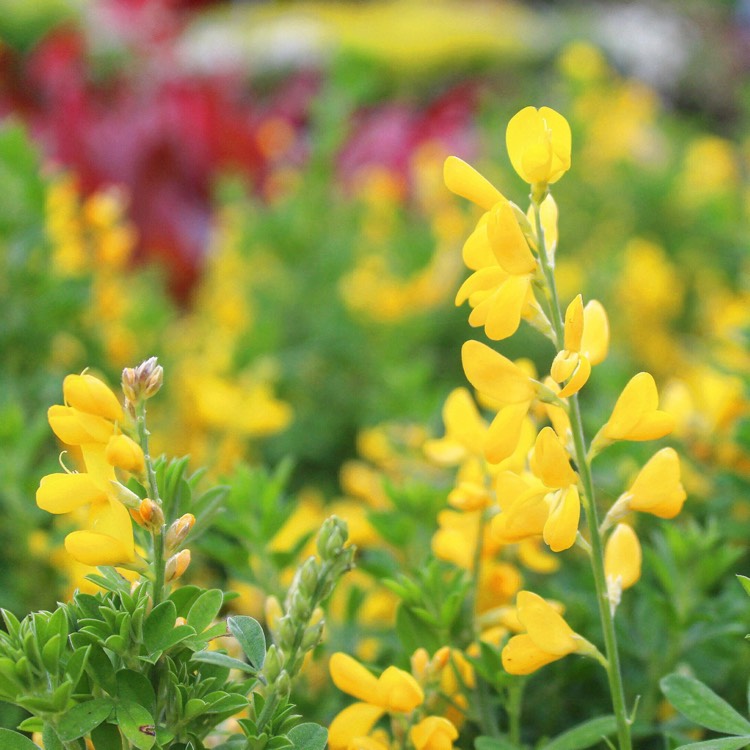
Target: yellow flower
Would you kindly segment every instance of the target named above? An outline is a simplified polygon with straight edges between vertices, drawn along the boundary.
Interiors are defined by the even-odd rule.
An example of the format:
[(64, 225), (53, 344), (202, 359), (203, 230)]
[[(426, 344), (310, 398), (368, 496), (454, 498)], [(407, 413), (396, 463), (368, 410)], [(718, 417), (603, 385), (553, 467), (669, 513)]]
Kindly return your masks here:
[(331, 657), (329, 668), (334, 684), (341, 690), (351, 695), (360, 701), (346, 708), (335, 717), (329, 728), (329, 745), (332, 750), (347, 750), (353, 740), (367, 736), (377, 720), (386, 712), (409, 713), (424, 701), (423, 691), (412, 675), (393, 666), (389, 667), (377, 678), (353, 658), (341, 652), (337, 652)]
[(539, 596), (529, 591), (520, 591), (517, 597), (517, 615), (526, 632), (511, 638), (502, 651), (502, 662), (505, 670), (511, 674), (520, 675), (530, 674), (545, 665), (572, 653), (592, 653), (593, 646), (573, 631), (558, 612), (547, 602)]
[(556, 355), (550, 371), (552, 378), (559, 383), (567, 382), (557, 395), (561, 398), (566, 398), (578, 392), (588, 380), (592, 366), (601, 362), (606, 356), (609, 340), (609, 328), (606, 313), (600, 303), (594, 300), (590, 301), (584, 309), (581, 295), (577, 295), (566, 310), (564, 335), (564, 349)]
[(634, 376), (628, 383), (619, 397), (609, 419), (595, 439), (595, 443), (623, 440), (642, 441), (660, 438), (670, 433), (674, 426), (674, 418), (668, 413), (658, 410), (658, 392), (653, 378), (648, 372), (641, 372)]
[(457, 388), (450, 393), (443, 407), (442, 414), (445, 427), (445, 437), (426, 441), (423, 449), (429, 460), (442, 465), (455, 465), (462, 462), (471, 456), (480, 456), (487, 426), (481, 417), (474, 401), (466, 388)]
[(123, 413), (121, 405), (112, 390), (101, 381), (88, 373), (81, 375), (67, 375), (63, 382), (63, 393), (66, 404), (80, 411), (95, 415), (111, 421), (117, 421), (123, 419)]
[(470, 383), (483, 395), (491, 399), (501, 406), (531, 402), (536, 392), (537, 385), (522, 368), (481, 342), (469, 339), (462, 347), (462, 358), (465, 374)]
[(108, 462), (113, 466), (135, 474), (139, 474), (145, 471), (145, 458), (141, 447), (129, 437), (123, 434), (111, 436), (107, 444), (105, 452), (105, 456)]
[(570, 457), (554, 431), (551, 427), (545, 427), (539, 432), (530, 461), (530, 467), (533, 473), (542, 481), (545, 486), (552, 488), (562, 488), (577, 483), (577, 476), (570, 465)]
[(521, 178), (532, 185), (544, 185), (556, 182), (571, 166), (571, 133), (569, 124), (563, 116), (548, 107), (536, 108), (529, 106), (518, 112), (509, 122), (506, 132), (506, 145), (512, 165)]
[(454, 740), (458, 738), (458, 732), (453, 724), (446, 718), (435, 716), (428, 716), (410, 729), (410, 738), (416, 750), (452, 750)]
[(672, 447), (666, 447), (655, 454), (643, 467), (629, 489), (622, 497), (630, 510), (647, 512), (662, 518), (673, 518), (679, 513), (686, 498), (686, 493), (680, 479), (680, 467), (678, 454)]
[(605, 549), (605, 572), (608, 583), (608, 590), (618, 582), (620, 590), (624, 590), (634, 585), (640, 579), (642, 558), (641, 547), (637, 535), (631, 526), (622, 523), (617, 525), (607, 541)]

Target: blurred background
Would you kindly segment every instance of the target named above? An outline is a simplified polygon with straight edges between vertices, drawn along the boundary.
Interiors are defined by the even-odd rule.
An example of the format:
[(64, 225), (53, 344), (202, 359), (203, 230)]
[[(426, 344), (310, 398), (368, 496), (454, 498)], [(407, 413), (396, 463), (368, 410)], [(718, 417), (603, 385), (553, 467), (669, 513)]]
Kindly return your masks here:
[[(726, 534), (735, 539), (747, 531), (748, 506), (735, 500), (747, 487), (748, 268), (750, 3), (715, 0), (660, 2), (497, 2), (404, 0), (357, 2), (240, 2), (185, 0), (0, 0), (0, 501), (3, 517), (0, 538), (3, 605), (21, 611), (48, 603), (69, 580), (56, 553), (63, 532), (33, 505), (38, 479), (56, 466), (58, 452), (45, 421), (48, 406), (59, 401), (62, 376), (89, 367), (116, 385), (121, 368), (157, 354), (166, 371), (166, 387), (152, 408), (157, 449), (208, 466), (210, 477), (227, 477), (242, 464), (274, 466), (291, 457), (290, 486), (320, 509), (373, 491), (373, 467), (392, 478), (427, 436), (441, 434), (440, 408), (449, 390), (464, 383), (458, 350), (472, 333), (452, 299), (465, 276), (459, 251), (477, 216), (442, 186), (442, 161), (450, 153), (472, 162), (511, 199), (524, 206), (527, 190), (510, 168), (504, 148), (504, 124), (523, 105), (552, 106), (570, 119), (574, 138), (573, 169), (554, 189), (561, 213), (559, 276), (565, 305), (580, 290), (606, 304), (613, 324), (613, 353), (586, 397), (594, 426), (633, 371), (650, 369), (676, 413), (693, 495), (713, 498), (712, 513), (732, 515)], [(551, 353), (539, 336), (526, 330), (502, 349), (547, 367)]]

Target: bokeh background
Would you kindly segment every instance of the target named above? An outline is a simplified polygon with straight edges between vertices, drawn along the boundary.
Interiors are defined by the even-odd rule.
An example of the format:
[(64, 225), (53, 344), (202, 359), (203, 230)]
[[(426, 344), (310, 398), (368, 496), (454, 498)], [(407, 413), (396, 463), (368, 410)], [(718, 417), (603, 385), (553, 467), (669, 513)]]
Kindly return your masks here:
[[(691, 584), (676, 591), (685, 632), (699, 620), (707, 628), (739, 606), (731, 596), (710, 616), (703, 609), (707, 595), (722, 597), (726, 571), (747, 572), (749, 425), (747, 418), (749, 297), (750, 3), (725, 0), (642, 2), (533, 2), (414, 0), (343, 2), (240, 2), (185, 0), (0, 0), (0, 514), (0, 601), (17, 613), (51, 605), (81, 579), (59, 550), (64, 530), (34, 506), (38, 478), (55, 469), (59, 451), (46, 424), (46, 408), (59, 401), (62, 376), (89, 367), (115, 385), (121, 369), (156, 354), (165, 370), (165, 386), (151, 412), (156, 451), (188, 455), (213, 483), (231, 478), (230, 515), (202, 540), (204, 560), (196, 575), (229, 583), (257, 610), (260, 579), (271, 592), (319, 519), (332, 509), (346, 516), (364, 554), (362, 571), (393, 571), (428, 548), (450, 482), (425, 465), (420, 445), (443, 430), (439, 411), (450, 389), (464, 384), (458, 351), (471, 332), (453, 297), (465, 275), (459, 250), (477, 216), (442, 186), (442, 162), (451, 153), (472, 162), (511, 199), (524, 206), (527, 189), (509, 167), (504, 144), (504, 124), (523, 105), (549, 105), (568, 117), (574, 133), (573, 168), (554, 189), (561, 213), (558, 276), (564, 302), (580, 291), (605, 303), (612, 323), (612, 353), (583, 397), (592, 427), (602, 423), (619, 390), (635, 370), (651, 370), (679, 424), (676, 433), (691, 501), (683, 530), (662, 538), (652, 561), (657, 581), (667, 588), (671, 569), (686, 571)], [(648, 456), (615, 451), (597, 479), (606, 496)], [(533, 332), (525, 329), (502, 349), (548, 367), (550, 347)], [(739, 666), (730, 654), (703, 654), (717, 679)], [(366, 631), (341, 627), (336, 637), (353, 649), (363, 647)], [(393, 605), (373, 599), (372, 622), (387, 622)], [(396, 525), (386, 495), (405, 483)], [(242, 570), (253, 553), (263, 558), (252, 576)], [(401, 550), (382, 533), (401, 533)], [(349, 608), (362, 604), (362, 592), (350, 595)], [(281, 502), (281, 484), (294, 500)]]

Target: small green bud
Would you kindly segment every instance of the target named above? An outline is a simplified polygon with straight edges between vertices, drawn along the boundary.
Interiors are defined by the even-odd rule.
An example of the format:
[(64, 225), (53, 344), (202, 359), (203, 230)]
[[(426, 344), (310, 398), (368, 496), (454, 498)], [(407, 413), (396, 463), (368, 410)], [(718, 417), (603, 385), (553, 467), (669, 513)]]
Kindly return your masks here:
[(331, 516), (324, 521), (318, 536), (317, 547), (320, 557), (324, 560), (329, 560), (336, 557), (341, 551), (348, 537), (348, 531), (346, 522), (335, 516)]
[(301, 646), (302, 650), (306, 652), (313, 649), (321, 642), (324, 628), (324, 621), (322, 620), (307, 628), (304, 634)]
[(281, 672), (283, 661), (283, 656), (279, 649), (276, 645), (272, 645), (268, 648), (263, 668), (263, 672), (269, 684), (275, 682)]
[(296, 628), (294, 623), (290, 614), (287, 614), (279, 620), (277, 632), (280, 647), (290, 648), (294, 642), (295, 638)]
[(291, 692), (291, 680), (289, 675), (286, 671), (282, 670), (276, 681), (276, 689), (278, 694), (282, 701), (286, 700), (289, 696)]

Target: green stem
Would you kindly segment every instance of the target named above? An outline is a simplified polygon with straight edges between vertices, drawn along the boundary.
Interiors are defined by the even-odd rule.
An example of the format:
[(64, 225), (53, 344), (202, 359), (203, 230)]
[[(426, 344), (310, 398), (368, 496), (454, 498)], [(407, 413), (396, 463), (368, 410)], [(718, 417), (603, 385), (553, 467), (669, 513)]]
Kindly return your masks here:
[[(479, 518), (476, 541), (472, 564), (472, 583), (469, 595), (469, 608), (471, 613), (473, 637), (477, 642), (482, 634), (478, 623), (477, 610), (479, 595), (482, 560), (486, 519), (484, 511), (482, 511)], [(496, 718), (493, 712), (487, 683), (477, 674), (476, 681), (476, 692), (480, 723), (483, 732), (492, 736), (499, 736), (500, 732)]]
[(508, 692), (508, 703), (507, 710), (509, 718), (509, 739), (512, 744), (517, 747), (521, 747), (521, 712), (523, 691), (525, 686), (525, 679), (519, 679), (510, 685)]
[[(137, 432), (139, 443), (144, 455), (149, 495), (150, 499), (161, 508), (162, 504), (159, 493), (156, 474), (149, 450), (149, 432), (146, 426), (146, 410), (145, 401), (141, 401), (137, 406)], [(153, 606), (157, 607), (164, 597), (165, 575), (164, 524), (158, 528), (152, 531), (153, 563), (154, 578), (153, 589)]]
[[(569, 412), (576, 462), (583, 490), (581, 498), (590, 535), (591, 553), (590, 557), (606, 653), (608, 678), (612, 702), (617, 724), (619, 750), (631, 750), (630, 722), (627, 713), (613, 615), (610, 608), (607, 592), (602, 538), (600, 534), (592, 475), (586, 447), (583, 425), (578, 397), (575, 393), (569, 399)], [(548, 256), (541, 225), (540, 212), (541, 197), (535, 201), (535, 216), (541, 266), (551, 297), (552, 324), (556, 335), (558, 350), (564, 347), (564, 324), (558, 296), (553, 266)]]

